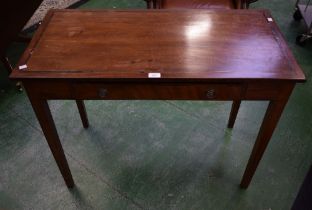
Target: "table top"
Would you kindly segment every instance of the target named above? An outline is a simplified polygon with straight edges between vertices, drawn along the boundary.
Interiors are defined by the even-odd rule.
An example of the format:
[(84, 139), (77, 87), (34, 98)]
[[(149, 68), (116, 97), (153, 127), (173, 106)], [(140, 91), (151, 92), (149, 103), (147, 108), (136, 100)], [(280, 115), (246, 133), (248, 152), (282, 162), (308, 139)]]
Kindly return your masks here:
[(305, 80), (305, 76), (295, 60), (277, 26), (267, 10), (262, 10), (132, 10), (52, 10), (48, 14), (43, 23), (19, 62), (19, 66), (26, 64), (27, 68), (21, 70), (17, 67), (13, 72), (10, 77), (14, 79), (65, 79), (138, 80), (143, 81), (152, 79), (150, 77), (162, 77), (153, 79), (160, 80), (201, 80), (205, 81), (222, 79), (235, 80), (289, 80), (299, 82)]

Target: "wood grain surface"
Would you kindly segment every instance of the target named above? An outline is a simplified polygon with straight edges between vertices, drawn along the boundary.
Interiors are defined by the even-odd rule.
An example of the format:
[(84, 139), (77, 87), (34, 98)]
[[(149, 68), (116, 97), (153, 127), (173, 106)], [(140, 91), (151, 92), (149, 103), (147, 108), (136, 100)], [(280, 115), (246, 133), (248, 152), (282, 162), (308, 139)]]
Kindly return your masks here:
[(275, 23), (268, 21), (269, 13), (264, 10), (231, 10), (227, 11), (207, 10), (131, 10), (123, 11), (101, 10), (94, 11), (68, 10), (52, 10), (41, 27), (19, 64), (27, 64), (28, 68), (24, 71), (14, 70), (11, 78), (16, 79), (39, 78), (70, 78), (77, 79), (81, 78), (106, 79), (130, 79), (149, 80), (148, 74), (152, 72), (161, 73), (161, 80), (172, 79), (206, 80), (225, 79), (243, 80), (254, 79), (271, 79), (303, 81), (305, 77), (289, 50), (282, 36)]

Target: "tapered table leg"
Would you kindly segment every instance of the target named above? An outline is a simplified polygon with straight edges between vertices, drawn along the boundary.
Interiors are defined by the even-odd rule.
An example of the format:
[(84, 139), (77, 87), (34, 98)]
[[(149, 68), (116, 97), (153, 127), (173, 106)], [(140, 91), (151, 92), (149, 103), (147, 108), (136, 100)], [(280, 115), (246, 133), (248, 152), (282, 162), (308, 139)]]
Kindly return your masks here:
[(28, 95), (35, 113), (40, 124), (51, 151), (57, 164), (60, 171), (64, 179), (67, 186), (67, 187), (71, 188), (74, 186), (74, 182), (67, 162), (61, 143), (59, 139), (55, 125), (46, 99), (40, 99), (29, 94), (30, 95)]
[(255, 172), (258, 165), (270, 140), (272, 135), (281, 115), (286, 104), (288, 100), (288, 96), (286, 99), (277, 101), (270, 101), (259, 132), (258, 136), (255, 143), (250, 157), (246, 168), (240, 185), (242, 189), (243, 188), (247, 188), (249, 185)]
[(76, 100), (77, 106), (79, 111), (80, 117), (82, 121), (83, 126), (84, 128), (88, 128), (89, 126), (88, 118), (87, 115), (85, 107), (83, 100)]
[(230, 115), (228, 123), (228, 128), (233, 128), (238, 112), (240, 107), (241, 101), (242, 100), (237, 100), (233, 101)]

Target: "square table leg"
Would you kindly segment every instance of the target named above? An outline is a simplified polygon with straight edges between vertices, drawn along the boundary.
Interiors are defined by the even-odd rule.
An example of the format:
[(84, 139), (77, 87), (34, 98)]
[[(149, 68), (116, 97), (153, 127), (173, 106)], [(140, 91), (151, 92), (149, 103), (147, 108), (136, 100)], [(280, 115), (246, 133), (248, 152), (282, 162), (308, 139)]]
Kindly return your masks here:
[(233, 128), (234, 126), (235, 121), (240, 107), (241, 101), (242, 100), (236, 100), (234, 101), (233, 101), (230, 115), (228, 123), (228, 128)]
[(76, 100), (76, 103), (79, 111), (80, 117), (82, 121), (82, 123), (84, 128), (88, 128), (89, 126), (89, 124), (87, 114), (85, 107), (84, 102), (83, 100)]
[(276, 127), (278, 122), (287, 102), (293, 88), (293, 86), (289, 86), (289, 89), (285, 89), (284, 97), (278, 100), (271, 100), (269, 104), (266, 112), (259, 132), (251, 154), (240, 185), (241, 187), (246, 189), (249, 185), (266, 148)]
[(54, 158), (61, 173), (67, 186), (67, 187), (71, 188), (74, 187), (74, 182), (67, 162), (58, 134), (50, 111), (49, 106), (46, 99), (44, 99), (34, 96), (29, 92), (28, 91), (28, 95), (34, 111), (41, 126), (41, 127)]

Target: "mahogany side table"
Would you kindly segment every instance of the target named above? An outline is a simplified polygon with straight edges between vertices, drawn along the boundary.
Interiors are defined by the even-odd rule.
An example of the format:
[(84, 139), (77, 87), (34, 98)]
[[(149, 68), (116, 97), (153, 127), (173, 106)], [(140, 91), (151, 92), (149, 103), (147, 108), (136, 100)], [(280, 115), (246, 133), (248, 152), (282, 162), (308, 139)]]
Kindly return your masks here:
[(297, 82), (305, 82), (304, 75), (287, 46), (281, 33), (267, 10), (130, 10), (126, 11), (106, 10), (51, 10), (21, 58), (18, 66), (9, 77), (22, 81), (50, 148), (58, 166), (68, 187), (74, 187), (74, 182), (51, 115), (47, 100), (60, 99), (69, 99), (76, 100), (84, 127), (89, 127), (83, 100), (87, 99), (98, 100), (203, 100), (228, 100), (233, 102), (228, 126), (233, 127), (241, 100), (268, 100), (269, 104), (240, 185), (243, 189), (248, 187), (291, 93)]

